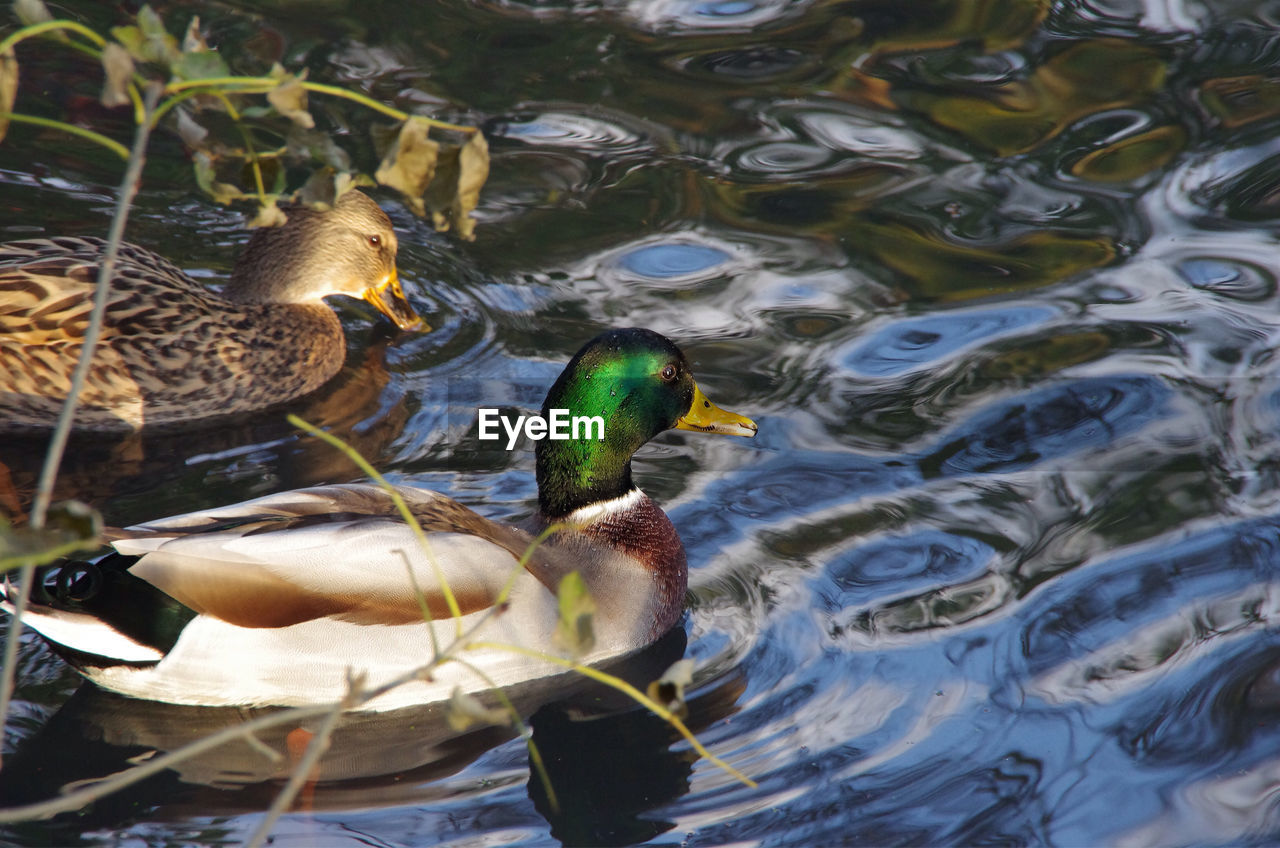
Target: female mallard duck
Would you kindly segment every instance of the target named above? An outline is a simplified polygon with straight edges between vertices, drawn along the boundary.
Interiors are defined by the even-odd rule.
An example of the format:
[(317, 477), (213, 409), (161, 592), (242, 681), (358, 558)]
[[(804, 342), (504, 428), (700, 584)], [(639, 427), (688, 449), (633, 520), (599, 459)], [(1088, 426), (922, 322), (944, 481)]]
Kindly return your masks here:
[[(349, 191), (328, 211), (292, 207), (283, 227), (256, 229), (220, 297), (160, 256), (133, 245), (122, 245), (114, 268), (103, 333), (73, 422), (79, 431), (129, 431), (145, 426), (174, 425), (216, 415), (251, 411), (295, 398), (318, 388), (340, 370), (346, 352), (341, 324), (321, 298), (337, 293), (366, 299), (404, 330), (422, 324), (402, 293), (395, 266), (397, 242), (390, 220), (374, 201), (357, 191)], [(70, 385), (90, 315), (104, 242), (91, 238), (56, 237), (0, 245), (0, 432), (40, 431), (52, 428)]]
[[(491, 646), (496, 642), (553, 652), (560, 580), (576, 570), (594, 600), (594, 645), (581, 661), (595, 662), (645, 646), (678, 621), (687, 582), (686, 552), (663, 510), (632, 484), (631, 457), (643, 443), (671, 428), (747, 436), (757, 433), (753, 421), (713, 406), (699, 390), (679, 349), (661, 335), (640, 328), (605, 332), (578, 351), (549, 391), (541, 414), (567, 409), (567, 416), (600, 416), (604, 430), (537, 442), (538, 512), (524, 529), (499, 524), (438, 493), (406, 488), (398, 491), (428, 535), (425, 551), (385, 490), (369, 485), (335, 485), (294, 491), (132, 527), (113, 539), (114, 554), (94, 564), (71, 563), (43, 576), (25, 619), (91, 680), (108, 689), (147, 699), (202, 705), (290, 705), (337, 700), (345, 694), (348, 671), (364, 675), (366, 687), (378, 686), (428, 662), (435, 643), (446, 647), (462, 632), (466, 643), (490, 643), (460, 651), (460, 659), (376, 698), (366, 708), (385, 709), (447, 698), (455, 687), (473, 691), (553, 674), (561, 667)], [(534, 548), (523, 568), (520, 563), (538, 533), (554, 524), (563, 527)], [(448, 584), (462, 615), (452, 621), (441, 577)]]

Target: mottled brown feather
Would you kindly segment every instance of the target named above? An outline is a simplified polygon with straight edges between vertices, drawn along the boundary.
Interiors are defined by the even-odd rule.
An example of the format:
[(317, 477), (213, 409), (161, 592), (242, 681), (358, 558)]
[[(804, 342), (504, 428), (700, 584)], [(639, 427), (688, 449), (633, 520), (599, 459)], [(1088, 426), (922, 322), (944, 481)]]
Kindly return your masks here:
[[(107, 319), (73, 426), (80, 431), (127, 431), (145, 426), (162, 427), (272, 406), (314, 391), (339, 371), (345, 355), (344, 333), (336, 316), (319, 298), (336, 293), (358, 296), (395, 274), (395, 237), (389, 219), (365, 196), (351, 191), (333, 211), (291, 210), (289, 226), (269, 234), (256, 232), (236, 268), (234, 279), (221, 295), (193, 280), (169, 261), (136, 245), (124, 244), (119, 251), (107, 299)], [(88, 324), (104, 246), (100, 239), (58, 237), (0, 244), (0, 432), (43, 431), (52, 427), (68, 390)], [(373, 234), (381, 239), (378, 247), (369, 246)]]

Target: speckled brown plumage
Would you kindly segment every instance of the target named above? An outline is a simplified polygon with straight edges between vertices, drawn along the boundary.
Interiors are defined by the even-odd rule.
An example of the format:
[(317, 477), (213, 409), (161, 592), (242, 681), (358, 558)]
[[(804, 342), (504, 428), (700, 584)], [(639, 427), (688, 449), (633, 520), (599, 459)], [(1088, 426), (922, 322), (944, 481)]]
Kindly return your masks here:
[[(345, 353), (344, 335), (337, 317), (321, 298), (332, 293), (366, 298), (404, 328), (418, 321), (401, 294), (395, 271), (396, 239), (389, 220), (371, 199), (352, 191), (332, 210), (291, 209), (289, 223), (275, 231), (256, 230), (222, 294), (215, 294), (162, 257), (135, 245), (122, 244), (110, 284), (104, 329), (74, 423), (79, 431), (126, 431), (144, 427), (163, 427), (262, 408), (296, 398), (318, 388), (340, 369)], [(52, 427), (67, 392), (88, 324), (105, 242), (94, 238), (55, 237), (0, 245), (0, 432), (42, 431)]]

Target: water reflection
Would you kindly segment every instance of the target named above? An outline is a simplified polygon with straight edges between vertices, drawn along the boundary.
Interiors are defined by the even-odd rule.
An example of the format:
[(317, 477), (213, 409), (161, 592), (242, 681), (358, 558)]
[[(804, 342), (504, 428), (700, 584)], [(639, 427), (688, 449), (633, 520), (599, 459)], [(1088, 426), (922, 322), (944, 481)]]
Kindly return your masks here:
[[(572, 674), (507, 689), (511, 702), (526, 717), (551, 784), (549, 789), (533, 771), (527, 787), (534, 805), (565, 844), (630, 844), (671, 827), (642, 815), (686, 791), (694, 757), (671, 749), (680, 733), (615, 690)], [(467, 779), (447, 780), (517, 734), (510, 726), (451, 730), (443, 704), (378, 713), (351, 713), (342, 718), (296, 806), (309, 814), (421, 804), (477, 790)], [(7, 759), (0, 775), (0, 795), (8, 806), (40, 801), (255, 719), (283, 712), (277, 710), (188, 707), (134, 700), (85, 684)], [(266, 809), (325, 720), (314, 717), (276, 725), (197, 754), (93, 807), (91, 815), (63, 815), (47, 834), (59, 840), (87, 827), (112, 829), (129, 819), (140, 805), (153, 808), (152, 816), (177, 821), (189, 816), (232, 815)], [(744, 685), (739, 673), (703, 680), (689, 692), (687, 725), (696, 731), (733, 713)], [(642, 690), (685, 652), (685, 632), (678, 628), (645, 650), (606, 669)]]
[[(674, 433), (636, 459), (636, 480), (664, 503), (686, 542), (692, 568), (688, 655), (698, 662), (702, 739), (761, 786), (737, 785), (641, 714), (599, 717), (549, 709), (534, 721), (572, 795), (557, 814), (533, 782), (520, 744), (493, 739), (451, 774), (318, 785), (334, 807), (289, 817), (277, 832), (282, 843), (365, 843), (1018, 844), (1274, 844), (1277, 517), (1280, 513), (1280, 392), (1276, 239), (1280, 29), (1266, 8), (1170, 3), (788, 3), (748, 0), (605, 3), (450, 2), (429, 8), (371, 0), (313, 21), (277, 3), (250, 17), (228, 7), (201, 17), (257, 63), (306, 54), (312, 79), (343, 84), (405, 108), (474, 118), (492, 138), (493, 168), (471, 245), (434, 235), (383, 196), (402, 234), (403, 273), (437, 306), (442, 330), (389, 352), (384, 374), (359, 365), (377, 343), (353, 338), (351, 399), (320, 416), (392, 475), (451, 493), (497, 517), (526, 514), (534, 494), (527, 454), (479, 450), (461, 438), (481, 402), (533, 408), (566, 355), (604, 326), (647, 325), (684, 342), (708, 391), (759, 420), (762, 434), (746, 453)], [(128, 520), (153, 517), (158, 496), (178, 512), (357, 472), (271, 423), (113, 452), (77, 447), (63, 485)], [(1, 227), (8, 232), (101, 230), (115, 172), (51, 137), (16, 128), (0, 147)], [(82, 840), (220, 844), (253, 829), (248, 810), (271, 794), (172, 783), (102, 818), (124, 824)], [(237, 234), (230, 214), (187, 192), (187, 159), (164, 145), (155, 149), (134, 237), (196, 267)], [(67, 760), (78, 750), (39, 730), (75, 684), (48, 651), (24, 642), (15, 743), (37, 739)], [(82, 837), (67, 827), (5, 833), (24, 845)], [(358, 124), (328, 103), (353, 158), (364, 156)], [(15, 445), (0, 445), (23, 499), (32, 478)], [(108, 7), (68, 0), (72, 12), (99, 21)], [(96, 76), (73, 114), (94, 115)]]
[(1123, 437), (1169, 414), (1165, 404), (1173, 393), (1157, 379), (1133, 375), (1083, 380), (1024, 394), (1014, 399), (992, 404), (920, 462), (926, 476), (1016, 471), (1044, 460), (1085, 453), (1089, 449), (1114, 444)]
[(884, 328), (857, 344), (846, 359), (854, 372), (879, 377), (895, 376), (953, 355), (967, 346), (990, 342), (1026, 327), (1042, 323), (1054, 316), (1055, 312), (1047, 307), (1030, 307), (943, 313), (935, 316), (900, 321)]

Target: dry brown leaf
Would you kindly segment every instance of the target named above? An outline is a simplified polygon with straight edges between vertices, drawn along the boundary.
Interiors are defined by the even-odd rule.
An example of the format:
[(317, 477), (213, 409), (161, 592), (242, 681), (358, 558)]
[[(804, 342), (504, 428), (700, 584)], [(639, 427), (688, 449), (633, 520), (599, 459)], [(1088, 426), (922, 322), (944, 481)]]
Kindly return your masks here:
[(208, 130), (196, 121), (184, 107), (176, 110), (177, 116), (177, 127), (179, 135), (186, 146), (192, 149), (199, 149), (208, 135)]
[(375, 175), (378, 182), (400, 191), (411, 209), (418, 215), (425, 215), (425, 207), (422, 197), (435, 174), (440, 145), (428, 137), (430, 124), (422, 118), (411, 116), (403, 125), (395, 141), (384, 157)]
[(310, 206), (318, 206), (331, 207), (336, 201), (339, 195), (337, 189), (334, 168), (325, 167), (314, 171), (303, 186), (294, 193), (293, 197), (296, 202)]
[(227, 204), (246, 196), (243, 191), (236, 186), (228, 183), (218, 181), (216, 177), (216, 167), (213, 159), (206, 151), (198, 150), (193, 157), (193, 164), (198, 185), (218, 203)]
[(283, 115), (287, 117), (297, 125), (306, 129), (314, 128), (314, 119), (307, 110), (308, 105), (307, 92), (299, 77), (290, 76), (284, 78), (278, 86), (267, 93), (267, 101)]
[(41, 0), (16, 0), (13, 4), (13, 10), (20, 23), (24, 26), (47, 22), (55, 19)]
[(283, 226), (287, 220), (285, 213), (272, 201), (259, 207), (257, 214), (248, 224), (249, 228)]
[(209, 51), (210, 47), (204, 38), (200, 28), (199, 16), (193, 16), (184, 36), (182, 47), (182, 52), (202, 52)]
[(486, 707), (476, 696), (462, 692), (461, 687), (455, 687), (447, 704), (446, 719), (450, 727), (456, 732), (462, 732), (474, 725), (494, 725), (505, 726), (511, 724), (512, 719), (510, 713), (503, 709)]
[(470, 214), (478, 205), (480, 191), (487, 179), (489, 172), (489, 156), (487, 142), (481, 132), (475, 132), (459, 152), (459, 173), (456, 192), (452, 206), (452, 215), (458, 236), (469, 241), (474, 240), (475, 221)]
[(131, 102), (128, 93), (128, 86), (134, 70), (134, 63), (128, 51), (122, 46), (114, 42), (108, 42), (102, 51), (101, 60), (105, 74), (104, 85), (100, 99), (103, 105), (109, 108), (127, 105)]
[(685, 689), (692, 684), (693, 660), (681, 659), (669, 667), (658, 680), (652, 681), (647, 688), (647, 694), (651, 699), (679, 717), (687, 717), (688, 709), (685, 696)]

